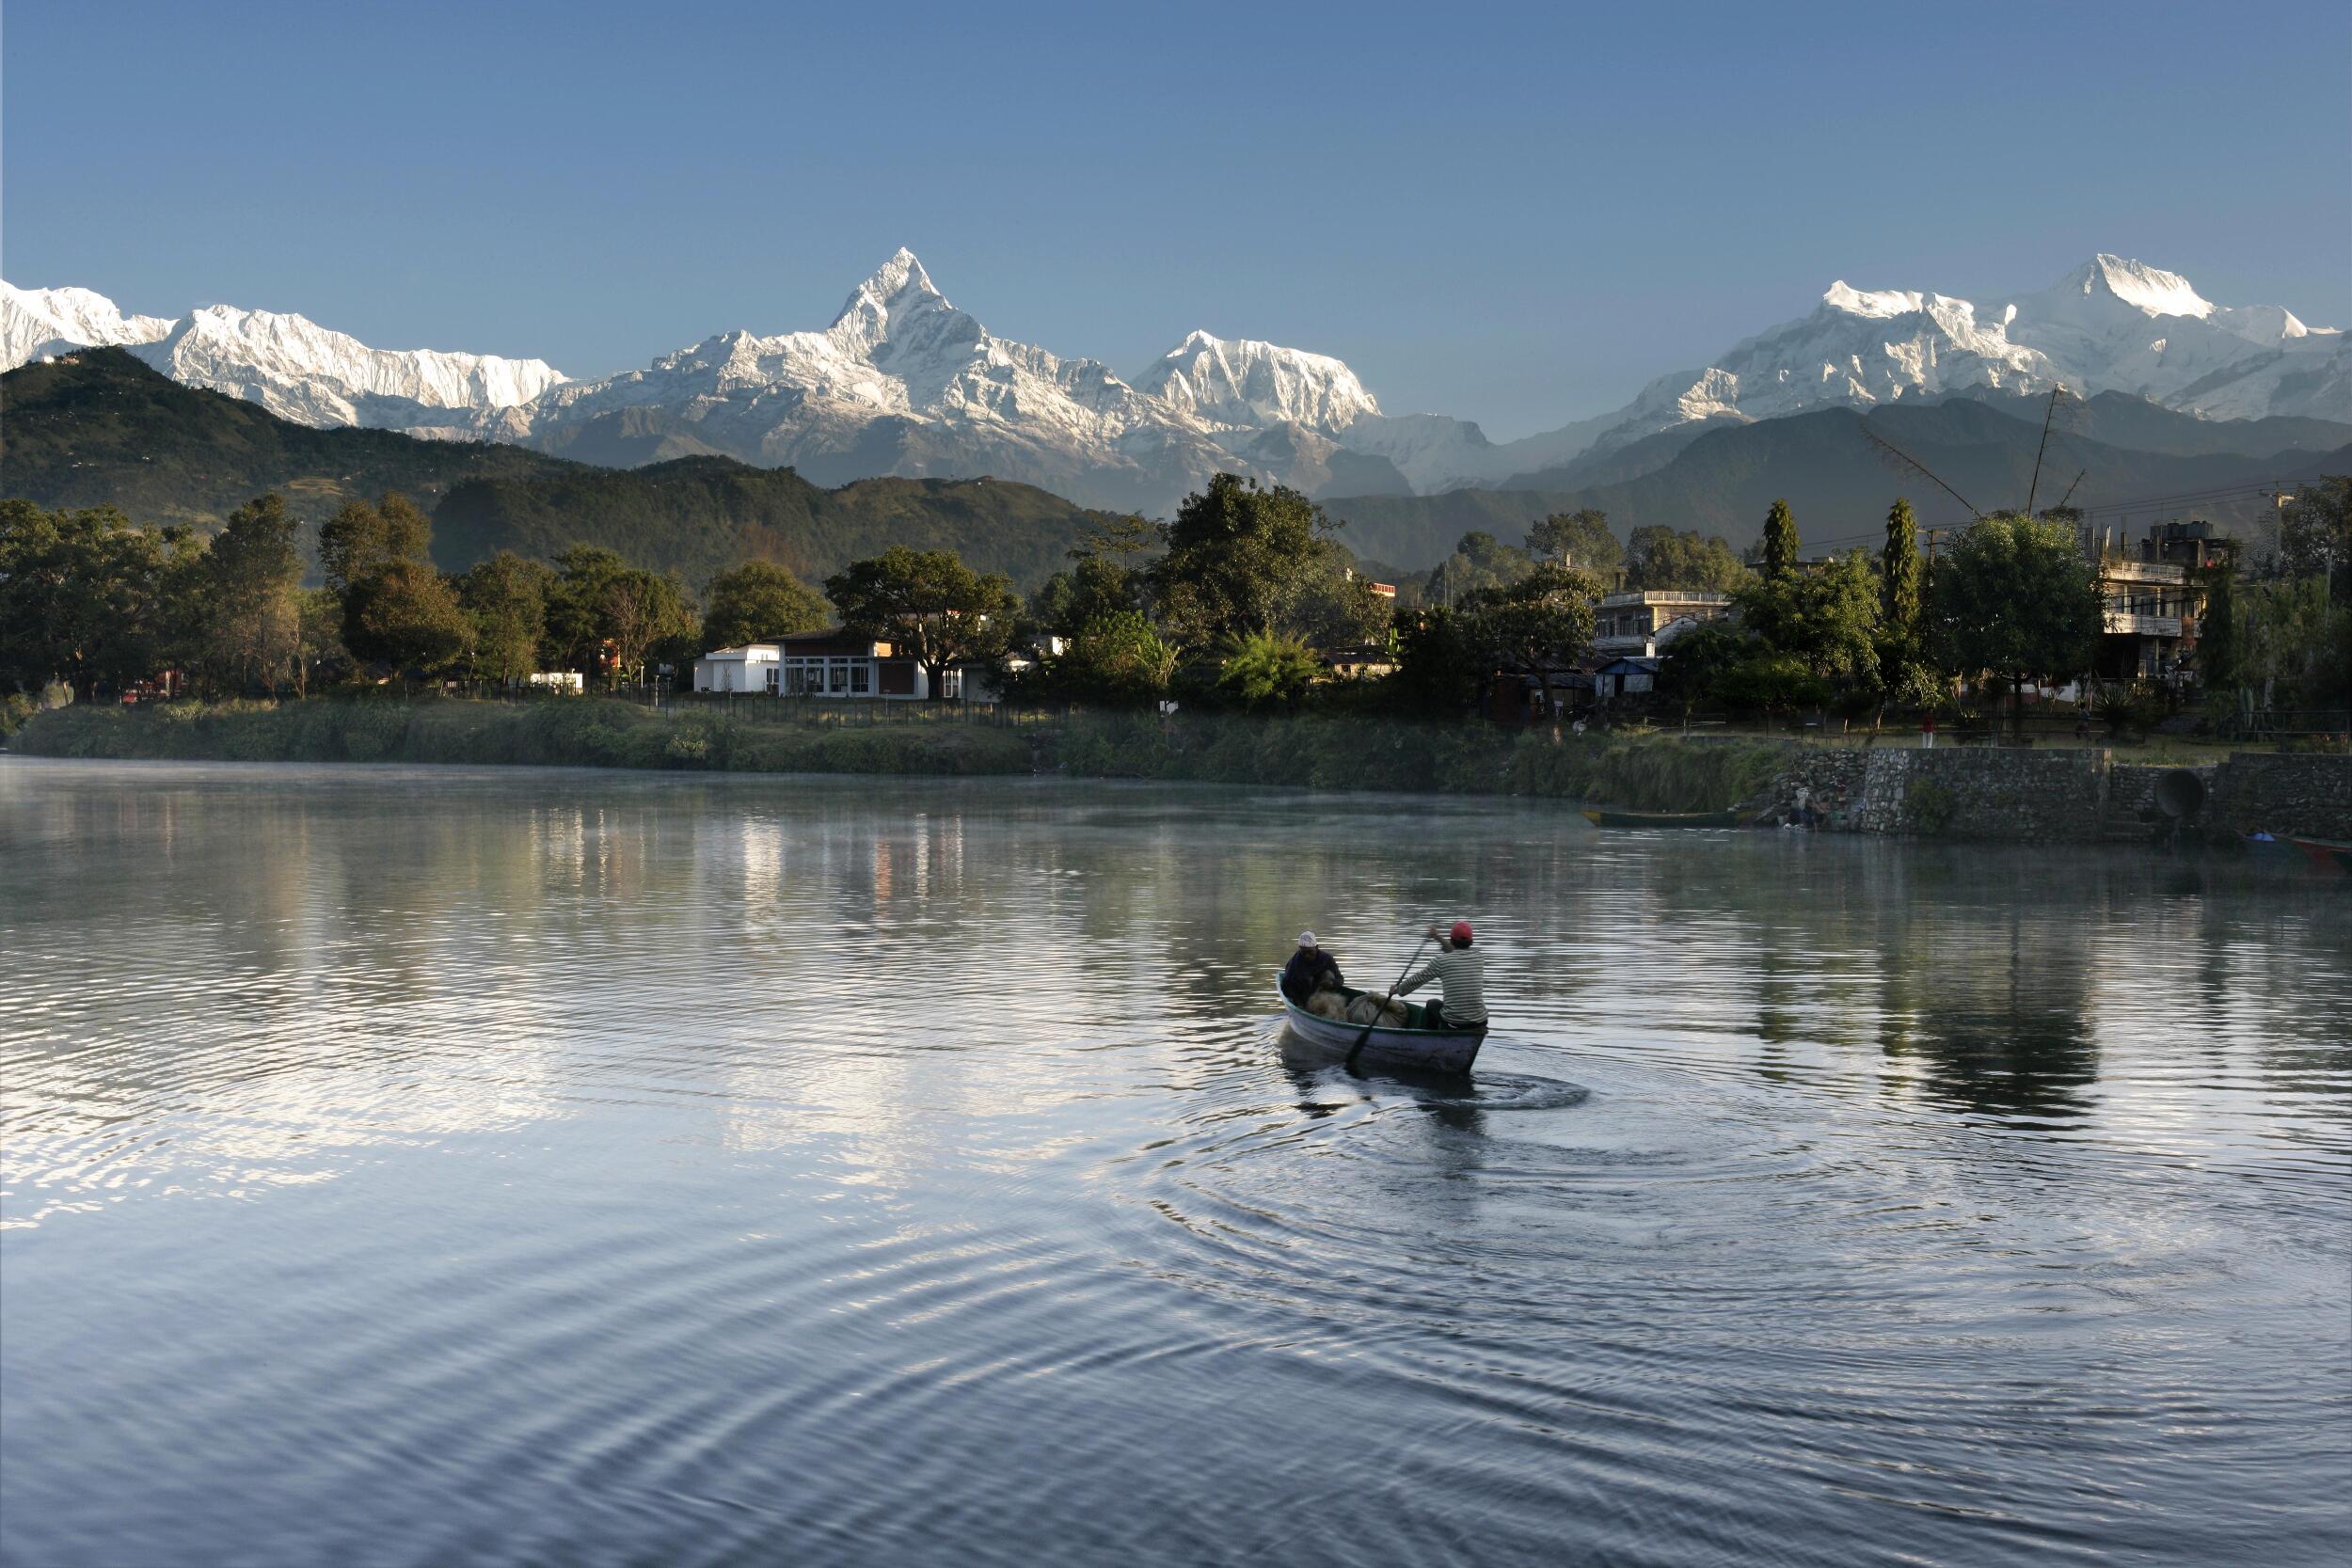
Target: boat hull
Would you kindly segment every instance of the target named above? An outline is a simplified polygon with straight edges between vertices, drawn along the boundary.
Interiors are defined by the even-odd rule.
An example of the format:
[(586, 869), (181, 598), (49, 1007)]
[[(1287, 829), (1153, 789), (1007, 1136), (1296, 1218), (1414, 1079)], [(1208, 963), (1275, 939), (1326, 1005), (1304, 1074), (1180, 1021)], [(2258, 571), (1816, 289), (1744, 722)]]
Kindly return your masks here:
[(2315, 865), (2343, 872), (2352, 872), (2352, 842), (2328, 840), (2296, 836), (2289, 841)]
[(1736, 810), (1686, 814), (1650, 813), (1587, 808), (1579, 812), (1597, 827), (1629, 829), (1671, 828), (1735, 828), (1744, 825), (1748, 816)]
[[(1458, 1074), (1470, 1072), (1486, 1036), (1483, 1028), (1474, 1032), (1436, 1031), (1375, 1025), (1357, 1061), (1376, 1068)], [(1344, 1055), (1364, 1034), (1364, 1026), (1321, 1017), (1299, 1006), (1276, 988), (1293, 1035), (1309, 1043)]]

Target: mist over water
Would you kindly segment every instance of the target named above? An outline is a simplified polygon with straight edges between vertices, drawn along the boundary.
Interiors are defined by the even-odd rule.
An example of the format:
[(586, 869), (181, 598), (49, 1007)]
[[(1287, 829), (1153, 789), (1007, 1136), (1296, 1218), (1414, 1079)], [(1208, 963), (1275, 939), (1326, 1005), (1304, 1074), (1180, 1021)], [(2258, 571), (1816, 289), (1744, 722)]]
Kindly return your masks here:
[[(2343, 880), (2145, 856), (1734, 833), (1601, 834), (1556, 805), (1060, 783), (680, 777), (526, 770), (0, 763), (0, 1562), (10, 1564), (1602, 1562), (2337, 1564), (2352, 1552), (2352, 903)], [(1496, 1028), (1470, 1085), (1354, 1076), (1282, 1037), (1270, 973), (1311, 925), (1359, 985), (1385, 985), (1430, 919), (1476, 921)]]

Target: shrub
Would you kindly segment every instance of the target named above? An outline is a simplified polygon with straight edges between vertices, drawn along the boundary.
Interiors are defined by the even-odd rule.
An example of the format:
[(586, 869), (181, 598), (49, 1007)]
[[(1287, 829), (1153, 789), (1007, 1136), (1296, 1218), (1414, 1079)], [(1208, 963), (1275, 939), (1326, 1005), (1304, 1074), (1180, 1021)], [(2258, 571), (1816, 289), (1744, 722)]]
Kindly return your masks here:
[(1940, 834), (1948, 828), (1957, 804), (1955, 798), (1947, 787), (1931, 779), (1921, 779), (1911, 784), (1906, 796), (1907, 814), (1911, 827), (1916, 832), (1929, 835)]

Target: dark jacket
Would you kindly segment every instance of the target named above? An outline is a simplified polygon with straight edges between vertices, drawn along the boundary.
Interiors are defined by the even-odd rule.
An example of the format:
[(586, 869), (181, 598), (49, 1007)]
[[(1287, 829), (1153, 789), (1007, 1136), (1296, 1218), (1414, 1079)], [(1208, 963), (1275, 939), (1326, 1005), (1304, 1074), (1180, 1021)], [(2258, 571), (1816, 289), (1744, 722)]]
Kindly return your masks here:
[(1303, 948), (1295, 951), (1282, 971), (1280, 988), (1286, 996), (1301, 1005), (1325, 983), (1337, 989), (1344, 984), (1339, 965), (1327, 951), (1318, 948), (1311, 951)]

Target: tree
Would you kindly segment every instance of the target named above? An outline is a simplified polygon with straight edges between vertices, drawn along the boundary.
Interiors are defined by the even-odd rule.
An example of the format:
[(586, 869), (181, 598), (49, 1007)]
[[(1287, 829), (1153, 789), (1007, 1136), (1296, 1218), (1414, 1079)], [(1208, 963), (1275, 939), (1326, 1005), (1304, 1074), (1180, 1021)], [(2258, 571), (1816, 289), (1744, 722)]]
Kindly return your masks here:
[(944, 696), (946, 668), (956, 662), (991, 657), (1003, 651), (1021, 606), (1003, 574), (975, 575), (952, 551), (917, 551), (896, 546), (880, 556), (857, 562), (827, 579), (824, 589), (850, 631), (886, 641), (914, 659), (927, 673), (933, 700)]
[(1486, 656), (1489, 668), (1513, 668), (1534, 672), (1543, 687), (1546, 713), (1551, 712), (1553, 681), (1559, 668), (1579, 658), (1590, 643), (1595, 623), (1594, 606), (1601, 592), (1597, 579), (1587, 570), (1548, 563), (1506, 588), (1484, 591), (1470, 601), (1471, 638)]
[(1536, 559), (1526, 550), (1501, 543), (1491, 532), (1477, 530), (1463, 535), (1450, 556), (1411, 583), (1413, 605), (1459, 606), (1479, 593), (1510, 586), (1536, 567)]
[(1135, 559), (1159, 543), (1157, 527), (1137, 515), (1089, 527), (1067, 553), (1073, 566), (1054, 573), (1031, 599), (1030, 615), (1036, 626), (1055, 635), (1073, 636), (1093, 620), (1140, 609), (1148, 576)]
[(682, 583), (675, 578), (631, 567), (617, 574), (605, 583), (599, 606), (606, 638), (612, 645), (616, 674), (646, 680), (646, 665), (657, 651), (690, 657), (700, 626)]
[(1820, 707), (1827, 705), (1831, 695), (1827, 684), (1807, 669), (1798, 656), (1758, 648), (1747, 657), (1723, 671), (1713, 685), (1717, 697), (1731, 707), (1761, 710), (1769, 715), (1788, 713), (1802, 707)]
[(2282, 563), (2290, 572), (2316, 574), (2327, 579), (2332, 599), (2352, 599), (2352, 476), (2333, 475), (2304, 486), (2280, 514), (2280, 547)]
[(2201, 612), (2196, 624), (2197, 640), (2195, 646), (2198, 678), (2209, 696), (2227, 694), (2234, 704), (2234, 689), (2238, 684), (2237, 657), (2240, 630), (2236, 600), (2236, 570), (2232, 555), (2225, 551), (2219, 561), (2209, 566), (2189, 568), (2187, 576), (2201, 594)]
[(2325, 578), (2312, 575), (2246, 585), (2239, 606), (2236, 666), (2241, 684), (2260, 687), (2265, 705), (2342, 707), (2352, 694), (2352, 603), (2331, 601)]
[(37, 691), (52, 680), (64, 680), (86, 701), (102, 686), (120, 687), (153, 675), (172, 654), (177, 631), (185, 619), (194, 566), (203, 548), (186, 529), (141, 530), (113, 507), (47, 512), (23, 499), (0, 500), (0, 678), (19, 690)]
[(557, 557), (558, 572), (547, 594), (547, 627), (542, 653), (583, 672), (601, 672), (609, 661), (615, 676), (642, 675), (647, 660), (691, 658), (702, 628), (683, 585), (674, 575), (657, 574), (632, 565), (613, 551), (597, 546), (575, 545)]
[(1321, 665), (1311, 649), (1300, 639), (1266, 632), (1252, 632), (1229, 642), (1216, 683), (1217, 690), (1230, 700), (1253, 708), (1296, 702), (1321, 673)]
[(1931, 705), (1941, 694), (1941, 683), (1928, 659), (1923, 621), (1923, 577), (1916, 538), (1916, 520), (1907, 500), (1899, 497), (1889, 513), (1879, 569), (1880, 603), (1875, 635), (1880, 702), (1874, 726), (1889, 703), (1917, 707)]
[(1525, 547), (1532, 556), (1588, 570), (1603, 582), (1610, 581), (1624, 563), (1625, 550), (1608, 527), (1604, 511), (1586, 507), (1571, 514), (1552, 514), (1534, 526), (1526, 535)]
[(541, 646), (547, 628), (548, 601), (555, 574), (545, 565), (502, 549), (474, 565), (456, 581), (458, 603), (472, 619), (474, 667), (479, 675), (506, 682), (520, 681), (542, 668)]
[(389, 491), (376, 505), (356, 500), (340, 510), (320, 528), (319, 562), (328, 589), (342, 596), (357, 582), (399, 563), (428, 563), (432, 531), (429, 519), (405, 495)]
[(294, 661), (294, 683), (297, 695), (307, 697), (314, 679), (334, 679), (347, 671), (352, 659), (342, 640), (342, 608), (340, 599), (326, 589), (300, 590), (296, 595), (298, 643)]
[(1626, 587), (1635, 589), (1734, 593), (1747, 584), (1754, 575), (1721, 536), (1702, 536), (1692, 530), (1679, 533), (1661, 524), (1633, 529), (1628, 540)]
[(1795, 574), (1799, 549), (1798, 534), (1792, 513), (1785, 499), (1775, 499), (1768, 514), (1761, 536), (1762, 575), (1768, 581), (1784, 583), (1792, 579)]
[(782, 565), (763, 561), (748, 561), (713, 578), (707, 591), (701, 640), (707, 648), (739, 646), (823, 628), (831, 618), (826, 601)]
[[(2020, 687), (2028, 679), (2059, 679), (2087, 672), (2102, 625), (2102, 604), (2094, 575), (2079, 550), (2074, 530), (2066, 525), (2010, 514), (1982, 517), (1964, 531), (1938, 568), (1930, 590), (1931, 649), (1938, 662), (1953, 672), (1994, 672)], [(2022, 692), (2015, 721), (2022, 732)]]
[(376, 568), (351, 585), (342, 597), (344, 642), (357, 658), (383, 663), (402, 672), (417, 669), (433, 675), (457, 659), (470, 647), (476, 627), (460, 607), (446, 578), (426, 562), (404, 562)]
[(1137, 704), (1154, 701), (1167, 690), (1178, 662), (1178, 650), (1162, 639), (1142, 613), (1127, 609), (1101, 614), (1079, 629), (1062, 653), (1045, 660), (1041, 686), (1051, 692), (1073, 699), (1119, 704)]
[(1723, 684), (1726, 673), (1752, 657), (1756, 650), (1755, 641), (1725, 620), (1715, 620), (1700, 624), (1676, 640), (1661, 663), (1656, 687), (1661, 697), (1675, 705), (1686, 720), (1703, 701), (1724, 702)]
[(327, 585), (343, 605), (342, 642), (356, 658), (437, 673), (471, 645), (476, 628), (430, 559), (431, 523), (405, 496), (390, 491), (375, 506), (358, 500), (341, 509), (320, 530), (320, 563)]
[(1303, 494), (1285, 485), (1263, 488), (1255, 482), (1220, 472), (1200, 491), (1186, 497), (1164, 532), (1168, 548), (1148, 574), (1162, 623), (1179, 642), (1197, 646), (1222, 643), (1256, 631), (1309, 633), (1333, 639), (1361, 638), (1378, 625), (1381, 612), (1367, 583), (1352, 578), (1327, 515)]
[(191, 662), (214, 689), (262, 688), (274, 691), (282, 684), (304, 685), (299, 665), (303, 639), (299, 587), (303, 562), (294, 540), (298, 524), (274, 491), (232, 511), (222, 532), (212, 540), (195, 571)]
[(631, 568), (616, 552), (600, 546), (574, 544), (556, 556), (557, 578), (548, 586), (546, 600), (546, 630), (542, 649), (550, 663), (595, 675), (603, 669), (604, 641), (608, 636), (606, 608), (609, 587)]
[(1468, 613), (1435, 605), (1400, 616), (1398, 626), (1398, 669), (1385, 683), (1398, 705), (1408, 712), (1449, 716), (1475, 700), (1478, 689), (1494, 669)]

